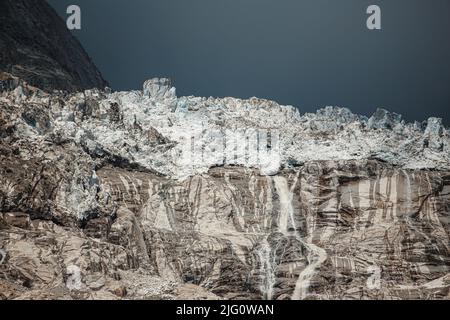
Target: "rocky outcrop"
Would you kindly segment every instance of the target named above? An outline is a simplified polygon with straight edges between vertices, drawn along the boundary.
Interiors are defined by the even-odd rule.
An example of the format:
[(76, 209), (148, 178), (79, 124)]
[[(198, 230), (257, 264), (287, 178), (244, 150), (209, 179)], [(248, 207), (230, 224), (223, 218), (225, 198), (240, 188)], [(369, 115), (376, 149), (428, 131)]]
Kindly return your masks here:
[(370, 119), (352, 114), (348, 109), (331, 107), (303, 115), (295, 108), (260, 99), (177, 97), (168, 80), (153, 79), (146, 83), (142, 92), (108, 92), (92, 90), (74, 94), (47, 94), (20, 83), (0, 94), (0, 293), (6, 299), (355, 299), (448, 299), (450, 283), (449, 229), (450, 217), (450, 161), (448, 132), (438, 119), (432, 118), (425, 125), (403, 123), (399, 117), (381, 109)]
[(77, 91), (93, 88), (103, 89), (108, 85), (76, 39), (67, 29), (64, 22), (45, 0), (1, 0), (0, 5), (0, 72), (6, 72), (26, 81), (31, 85), (50, 92), (56, 89), (60, 90)]
[[(147, 175), (118, 171), (113, 175), (110, 168), (99, 171), (100, 181), (119, 206), (118, 221), (131, 221), (136, 218), (145, 236), (143, 251), (149, 252), (149, 260), (156, 272), (166, 278), (199, 285), (218, 295), (228, 299), (245, 298), (292, 299), (355, 299), (366, 298), (375, 299), (448, 298), (449, 278), (448, 233), (449, 229), (450, 181), (449, 172), (436, 173), (425, 170), (404, 170), (373, 160), (363, 161), (333, 161), (311, 162), (297, 169), (284, 170), (277, 176), (262, 176), (256, 171), (228, 167), (211, 169), (207, 175), (195, 176), (183, 181), (169, 182)], [(123, 245), (128, 237), (123, 237)]]

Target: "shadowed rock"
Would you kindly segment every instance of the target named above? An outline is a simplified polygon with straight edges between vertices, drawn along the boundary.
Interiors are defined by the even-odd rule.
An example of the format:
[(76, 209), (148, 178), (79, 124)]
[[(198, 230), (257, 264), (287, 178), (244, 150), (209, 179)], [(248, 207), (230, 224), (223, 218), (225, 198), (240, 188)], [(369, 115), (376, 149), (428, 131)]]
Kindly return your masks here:
[(1, 0), (0, 5), (0, 71), (7, 72), (25, 81), (29, 84), (46, 91), (58, 90), (77, 91), (96, 87), (103, 89), (108, 85), (77, 40), (66, 28), (65, 23), (49, 5), (45, 0)]

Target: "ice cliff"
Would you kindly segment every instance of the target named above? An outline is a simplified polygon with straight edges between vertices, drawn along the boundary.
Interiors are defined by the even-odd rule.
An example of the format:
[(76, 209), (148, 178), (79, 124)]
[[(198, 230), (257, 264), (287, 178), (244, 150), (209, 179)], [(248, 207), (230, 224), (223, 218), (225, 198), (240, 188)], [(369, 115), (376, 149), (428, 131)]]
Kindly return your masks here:
[(176, 92), (168, 79), (154, 79), (146, 82), (142, 91), (105, 93), (90, 91), (69, 96), (68, 106), (58, 111), (58, 106), (50, 101), (50, 108), (57, 108), (54, 114), (55, 128), (64, 139), (73, 139), (87, 148), (92, 153), (103, 150), (146, 168), (174, 178), (184, 178), (190, 175), (204, 173), (214, 166), (237, 165), (259, 169), (269, 175), (276, 174), (282, 168), (290, 168), (309, 161), (320, 160), (344, 160), (377, 159), (407, 169), (448, 169), (450, 157), (449, 146), (449, 133), (440, 119), (432, 118), (423, 123), (405, 123), (400, 116), (379, 108), (370, 119), (352, 114), (347, 108), (327, 107), (314, 114), (301, 114), (297, 108), (279, 105), (275, 102), (254, 98), (247, 100), (224, 98), (177, 97)]

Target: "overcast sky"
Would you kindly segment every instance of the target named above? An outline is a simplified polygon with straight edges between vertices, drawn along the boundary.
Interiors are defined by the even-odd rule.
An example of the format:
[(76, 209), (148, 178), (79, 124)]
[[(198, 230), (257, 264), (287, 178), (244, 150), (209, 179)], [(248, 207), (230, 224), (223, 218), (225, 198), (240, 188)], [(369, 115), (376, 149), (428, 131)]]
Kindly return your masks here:
[[(82, 11), (82, 30), (74, 32), (105, 77), (114, 89), (140, 89), (145, 79), (158, 76), (172, 78), (179, 95), (257, 97), (272, 99), (280, 103), (296, 105), (303, 113), (328, 105), (347, 106), (354, 112), (369, 115), (379, 106), (403, 114), (407, 120), (423, 120), (431, 116), (443, 117), (450, 126), (450, 0), (386, 0), (382, 1), (350, 0), (107, 0), (48, 0), (62, 17), (66, 17), (65, 11), (69, 4), (78, 4)], [(382, 31), (371, 31), (366, 28), (366, 8), (373, 3), (382, 8)]]

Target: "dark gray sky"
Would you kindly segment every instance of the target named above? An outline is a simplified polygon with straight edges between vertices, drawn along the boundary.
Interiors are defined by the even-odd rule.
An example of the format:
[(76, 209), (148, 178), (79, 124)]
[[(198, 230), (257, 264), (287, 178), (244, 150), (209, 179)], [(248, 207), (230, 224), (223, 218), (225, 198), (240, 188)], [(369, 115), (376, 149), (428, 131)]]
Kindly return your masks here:
[[(355, 113), (370, 114), (379, 106), (402, 114), (407, 120), (423, 120), (430, 116), (442, 117), (450, 126), (450, 0), (371, 0), (105, 0), (48, 0), (62, 17), (66, 17), (65, 11), (69, 4), (78, 4), (82, 11), (82, 30), (74, 32), (114, 90), (139, 89), (145, 79), (163, 75), (173, 79), (179, 95), (257, 97), (272, 99), (280, 103), (296, 105), (303, 113), (327, 105), (347, 106)], [(366, 8), (373, 3), (382, 8), (382, 31), (371, 31), (366, 28)]]

